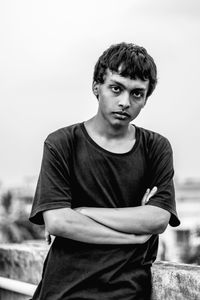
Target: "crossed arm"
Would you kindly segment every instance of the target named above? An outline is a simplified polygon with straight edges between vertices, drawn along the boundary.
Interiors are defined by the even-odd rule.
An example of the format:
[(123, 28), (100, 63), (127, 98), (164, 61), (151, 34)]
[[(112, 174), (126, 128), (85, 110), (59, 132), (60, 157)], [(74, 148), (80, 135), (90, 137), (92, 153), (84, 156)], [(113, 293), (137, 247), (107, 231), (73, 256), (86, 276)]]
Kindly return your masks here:
[(77, 209), (80, 213), (110, 228), (126, 233), (133, 233), (138, 235), (149, 234), (158, 234), (162, 233), (166, 229), (169, 219), (170, 214), (162, 208), (148, 205), (150, 206), (131, 207), (119, 208), (89, 208), (85, 207)]
[(139, 244), (144, 243), (154, 234), (160, 233), (164, 231), (169, 221), (170, 215), (168, 212), (160, 208), (152, 206), (145, 206), (149, 199), (155, 194), (157, 189), (155, 188), (146, 192), (139, 207), (117, 208), (78, 208), (74, 210), (68, 208), (64, 208), (45, 211), (43, 215), (45, 223), (46, 233), (46, 239), (49, 240), (49, 234), (63, 237), (88, 243), (99, 244)]

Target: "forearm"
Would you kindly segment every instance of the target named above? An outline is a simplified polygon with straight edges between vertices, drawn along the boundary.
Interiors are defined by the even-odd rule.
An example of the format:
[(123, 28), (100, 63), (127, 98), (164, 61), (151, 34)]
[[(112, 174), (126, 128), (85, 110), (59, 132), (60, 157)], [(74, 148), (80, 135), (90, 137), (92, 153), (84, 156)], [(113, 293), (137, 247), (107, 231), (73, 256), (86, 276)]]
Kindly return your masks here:
[(79, 208), (78, 211), (96, 221), (115, 230), (117, 230), (125, 233), (144, 234), (155, 234), (162, 233), (165, 229), (168, 223), (170, 215), (168, 212), (158, 207), (147, 205), (145, 206), (132, 207), (118, 208), (91, 208), (89, 207)]
[(56, 209), (58, 210), (47, 211), (43, 213), (45, 222), (45, 225), (48, 232), (53, 235), (71, 239), (76, 240), (87, 243), (100, 244), (140, 244), (145, 242), (151, 237), (148, 235), (140, 235), (138, 236), (134, 234), (120, 232), (116, 230), (109, 228), (106, 226), (97, 222), (86, 216), (80, 213), (70, 209)]

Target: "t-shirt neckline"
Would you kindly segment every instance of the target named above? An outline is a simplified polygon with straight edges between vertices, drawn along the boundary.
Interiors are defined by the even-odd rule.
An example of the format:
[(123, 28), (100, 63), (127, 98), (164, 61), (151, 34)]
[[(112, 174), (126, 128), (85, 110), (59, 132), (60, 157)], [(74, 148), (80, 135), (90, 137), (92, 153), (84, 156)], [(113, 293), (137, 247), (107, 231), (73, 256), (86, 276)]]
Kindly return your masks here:
[(122, 153), (117, 153), (109, 151), (102, 147), (93, 140), (89, 134), (85, 126), (85, 122), (81, 122), (83, 123), (80, 123), (80, 126), (84, 135), (89, 143), (93, 145), (96, 149), (113, 156), (125, 156), (129, 155), (133, 153), (137, 147), (139, 143), (139, 131), (138, 127), (133, 124), (130, 124), (135, 127), (135, 136), (136, 140), (134, 144), (130, 150), (126, 152)]

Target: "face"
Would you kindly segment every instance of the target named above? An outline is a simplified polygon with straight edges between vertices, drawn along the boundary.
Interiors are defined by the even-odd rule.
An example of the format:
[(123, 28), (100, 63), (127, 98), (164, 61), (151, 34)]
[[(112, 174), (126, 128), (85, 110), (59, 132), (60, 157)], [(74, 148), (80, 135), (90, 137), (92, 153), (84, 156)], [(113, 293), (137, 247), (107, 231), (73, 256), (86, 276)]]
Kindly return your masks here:
[(93, 92), (97, 97), (99, 102), (99, 106), (97, 116), (105, 122), (112, 126), (128, 126), (129, 123), (136, 118), (146, 103), (149, 81), (144, 81), (140, 79), (132, 79), (125, 77), (119, 75), (118, 73), (107, 70), (107, 74), (103, 84), (98, 83), (94, 83), (93, 88)]

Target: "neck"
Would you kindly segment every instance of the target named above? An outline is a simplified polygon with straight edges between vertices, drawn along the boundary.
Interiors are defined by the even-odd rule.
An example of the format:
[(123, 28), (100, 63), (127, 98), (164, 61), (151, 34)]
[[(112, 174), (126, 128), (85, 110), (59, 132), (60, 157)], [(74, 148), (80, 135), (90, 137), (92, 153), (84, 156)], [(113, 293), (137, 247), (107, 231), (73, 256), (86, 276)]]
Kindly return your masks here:
[(131, 124), (127, 124), (127, 126), (112, 126), (103, 120), (104, 121), (100, 120), (100, 118), (97, 113), (92, 119), (91, 119), (86, 122), (91, 129), (92, 127), (94, 132), (95, 131), (98, 135), (103, 136), (108, 139), (121, 139), (126, 137), (131, 134), (132, 135), (133, 134), (134, 136), (134, 128)]

